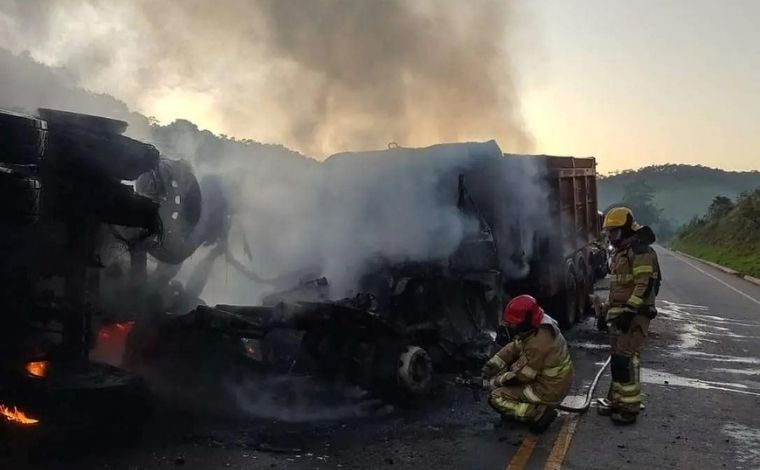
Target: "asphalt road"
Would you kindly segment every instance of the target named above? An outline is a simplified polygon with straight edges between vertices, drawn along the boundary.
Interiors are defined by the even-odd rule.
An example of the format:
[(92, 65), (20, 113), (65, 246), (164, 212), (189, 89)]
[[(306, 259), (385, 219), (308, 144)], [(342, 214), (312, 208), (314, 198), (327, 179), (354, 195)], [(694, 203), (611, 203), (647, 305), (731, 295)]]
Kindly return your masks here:
[[(4, 468), (97, 469), (221, 468), (334, 469), (545, 469), (672, 468), (685, 469), (760, 469), (760, 287), (698, 262), (658, 248), (665, 280), (659, 298), (660, 315), (654, 320), (642, 362), (646, 408), (636, 425), (621, 427), (591, 411), (585, 415), (562, 414), (545, 435), (534, 436), (518, 425), (495, 427), (496, 417), (483, 400), (477, 401), (470, 390), (443, 384), (433, 399), (406, 409), (386, 410), (385, 415), (311, 424), (286, 424), (253, 420), (245, 416), (213, 420), (166, 413), (158, 415), (134, 441), (95, 451), (73, 451), (71, 455), (41, 458), (25, 455), (0, 466)], [(591, 318), (567, 333), (576, 367), (574, 394), (581, 395), (609, 352), (604, 335), (595, 331)], [(609, 384), (608, 371), (597, 389), (596, 396), (603, 396)], [(262, 443), (280, 447), (286, 454), (262, 450)]]

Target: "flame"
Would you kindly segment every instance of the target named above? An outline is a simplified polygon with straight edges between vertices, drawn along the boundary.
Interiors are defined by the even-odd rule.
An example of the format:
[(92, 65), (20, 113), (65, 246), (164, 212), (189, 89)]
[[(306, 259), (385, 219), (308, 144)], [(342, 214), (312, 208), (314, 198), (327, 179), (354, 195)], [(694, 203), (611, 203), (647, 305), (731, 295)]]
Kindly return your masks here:
[(47, 361), (33, 361), (26, 364), (25, 369), (29, 375), (34, 377), (43, 378), (47, 376), (48, 371), (50, 363)]
[(135, 323), (134, 321), (127, 321), (119, 323), (115, 323), (103, 326), (98, 333), (98, 340), (104, 340), (104, 341), (125, 339), (126, 337), (132, 329)]
[(13, 409), (9, 408), (4, 405), (0, 404), (0, 415), (4, 416), (7, 421), (16, 423), (28, 425), (37, 424), (39, 420), (28, 417), (25, 413), (14, 406)]
[(116, 366), (120, 366), (121, 364), (127, 338), (134, 326), (135, 321), (124, 321), (126, 322), (114, 323), (105, 325), (98, 331), (95, 346), (91, 352), (90, 357), (94, 360)]

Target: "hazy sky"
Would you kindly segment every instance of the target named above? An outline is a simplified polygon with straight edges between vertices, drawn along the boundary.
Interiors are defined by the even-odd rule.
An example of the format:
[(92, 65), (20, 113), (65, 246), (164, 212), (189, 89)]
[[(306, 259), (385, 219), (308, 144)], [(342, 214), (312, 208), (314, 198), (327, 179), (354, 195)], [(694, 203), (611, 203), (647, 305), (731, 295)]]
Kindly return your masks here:
[(760, 169), (760, 0), (482, 0), (478, 2), (431, 0), (256, 0), (161, 0), (0, 0), (0, 46), (68, 71), (81, 87), (114, 95), (136, 110), (166, 123), (182, 116), (218, 133), (284, 144), (319, 158), (336, 151), (383, 147), (390, 141), (413, 146), (455, 140), (496, 138), (505, 151), (597, 156), (602, 172), (666, 163), (694, 163), (735, 170)]
[(558, 154), (596, 155), (602, 172), (668, 162), (701, 164), (729, 169), (760, 169), (760, 0), (534, 0), (523, 5), (538, 43), (531, 58), (520, 56), (518, 65), (523, 113), (529, 130), (534, 135), (537, 151)]

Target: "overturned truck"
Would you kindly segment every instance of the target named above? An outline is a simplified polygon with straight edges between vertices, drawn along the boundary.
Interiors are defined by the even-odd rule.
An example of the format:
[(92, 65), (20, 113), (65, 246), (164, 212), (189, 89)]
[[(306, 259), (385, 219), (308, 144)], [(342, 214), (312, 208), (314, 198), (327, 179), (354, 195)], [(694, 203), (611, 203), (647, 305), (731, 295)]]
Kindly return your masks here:
[[(135, 341), (130, 353), (134, 362), (158, 362), (175, 353), (173, 364), (181, 363), (190, 347), (187, 339), (198, 334), (197, 347), (207, 352), (210, 344), (216, 345), (213, 357), (223, 350), (267, 373), (303, 374), (361, 386), (385, 396), (404, 396), (428, 393), (431, 387), (434, 370), (448, 371), (479, 366), (492, 353), (500, 332), (499, 317), (505, 303), (512, 296), (524, 293), (536, 295), (564, 327), (569, 327), (589, 310), (588, 298), (606, 255), (598, 242), (600, 231), (597, 209), (595, 160), (591, 158), (504, 155), (494, 141), (483, 143), (447, 144), (421, 149), (391, 148), (384, 151), (334, 155), (324, 163), (326, 172), (388, 174), (389, 166), (435, 175), (435, 199), (458, 213), (467, 226), (455, 250), (438, 259), (400, 261), (378, 258), (359, 280), (353, 296), (336, 300), (329, 278), (316, 278), (287, 290), (267, 295), (260, 306), (215, 305), (198, 307), (188, 315), (165, 319), (151, 326), (153, 341)], [(195, 377), (196, 367), (188, 367), (188, 379)], [(283, 331), (297, 332), (287, 340), (283, 340)]]
[(89, 361), (88, 356), (94, 341), (93, 328), (100, 320), (101, 269), (108, 258), (101, 249), (111, 227), (125, 227), (142, 233), (153, 234), (159, 232), (158, 203), (138, 194), (126, 183), (155, 168), (159, 161), (159, 152), (154, 146), (123, 136), (127, 122), (41, 108), (38, 116), (1, 111), (0, 116), (0, 209), (3, 221), (0, 225), (0, 317), (3, 323), (0, 329), (0, 433), (9, 425), (34, 426), (36, 430), (56, 435), (62, 421), (84, 427), (89, 420), (108, 419), (121, 412), (112, 405), (117, 400), (123, 403), (122, 411), (140, 407), (140, 380), (120, 369)]
[[(125, 366), (145, 375), (160, 368), (161, 379), (194, 385), (200, 375), (229, 375), (229, 369), (263, 375), (303, 375), (334, 383), (349, 383), (387, 398), (423, 394), (431, 390), (433, 372), (475, 367), (490, 355), (498, 339), (500, 310), (511, 295), (533, 293), (566, 328), (586, 313), (588, 296), (606, 253), (595, 244), (599, 234), (594, 158), (504, 155), (495, 142), (440, 145), (422, 149), (391, 148), (385, 151), (335, 155), (321, 165), (326, 174), (412, 174), (411, 183), (432, 182), (430, 197), (465, 227), (453, 247), (439, 256), (405, 259), (377, 257), (359, 276), (350, 295), (336, 290), (330, 279), (320, 277), (265, 296), (260, 306), (204, 305), (199, 298), (212, 261), (221, 255), (254, 282), (262, 281), (229, 254), (226, 236), (229, 225), (226, 207), (210, 207), (208, 195), (221, 181), (207, 178), (198, 182), (189, 164), (161, 156), (155, 147), (123, 136), (127, 123), (99, 117), (42, 109), (37, 117), (0, 112), (0, 202), (7, 223), (0, 228), (3, 327), (0, 369), (0, 405), (28, 410), (48, 424), (82, 414), (74, 410), (97, 403), (83, 390), (104, 391), (133, 396), (141, 388), (136, 377), (91, 361), (108, 359), (108, 342), (126, 338)], [(214, 247), (197, 265), (199, 273), (178, 289), (172, 280), (183, 262), (203, 244)], [(127, 257), (126, 269), (109, 260)], [(111, 395), (102, 401), (104, 410), (111, 410)], [(73, 402), (60, 400), (61, 392)]]

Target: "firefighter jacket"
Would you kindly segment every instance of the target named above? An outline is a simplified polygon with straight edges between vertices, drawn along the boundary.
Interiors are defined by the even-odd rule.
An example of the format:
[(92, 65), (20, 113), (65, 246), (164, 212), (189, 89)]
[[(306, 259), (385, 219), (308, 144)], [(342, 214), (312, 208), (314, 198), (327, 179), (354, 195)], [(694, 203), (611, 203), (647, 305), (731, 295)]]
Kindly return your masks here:
[(566, 342), (554, 320), (549, 316), (545, 314), (540, 326), (504, 346), (486, 365), (485, 371), (489, 369), (497, 372), (492, 374), (508, 372), (508, 376), (525, 385), (523, 392), (530, 401), (535, 403), (558, 404), (566, 396), (572, 383), (573, 368)]
[(654, 234), (649, 227), (642, 227), (632, 237), (614, 252), (611, 262), (611, 280), (607, 316), (607, 321), (612, 320), (627, 312), (645, 315), (651, 319), (656, 315), (655, 298), (659, 290), (661, 279), (661, 273), (657, 256), (651, 245), (655, 240)]

